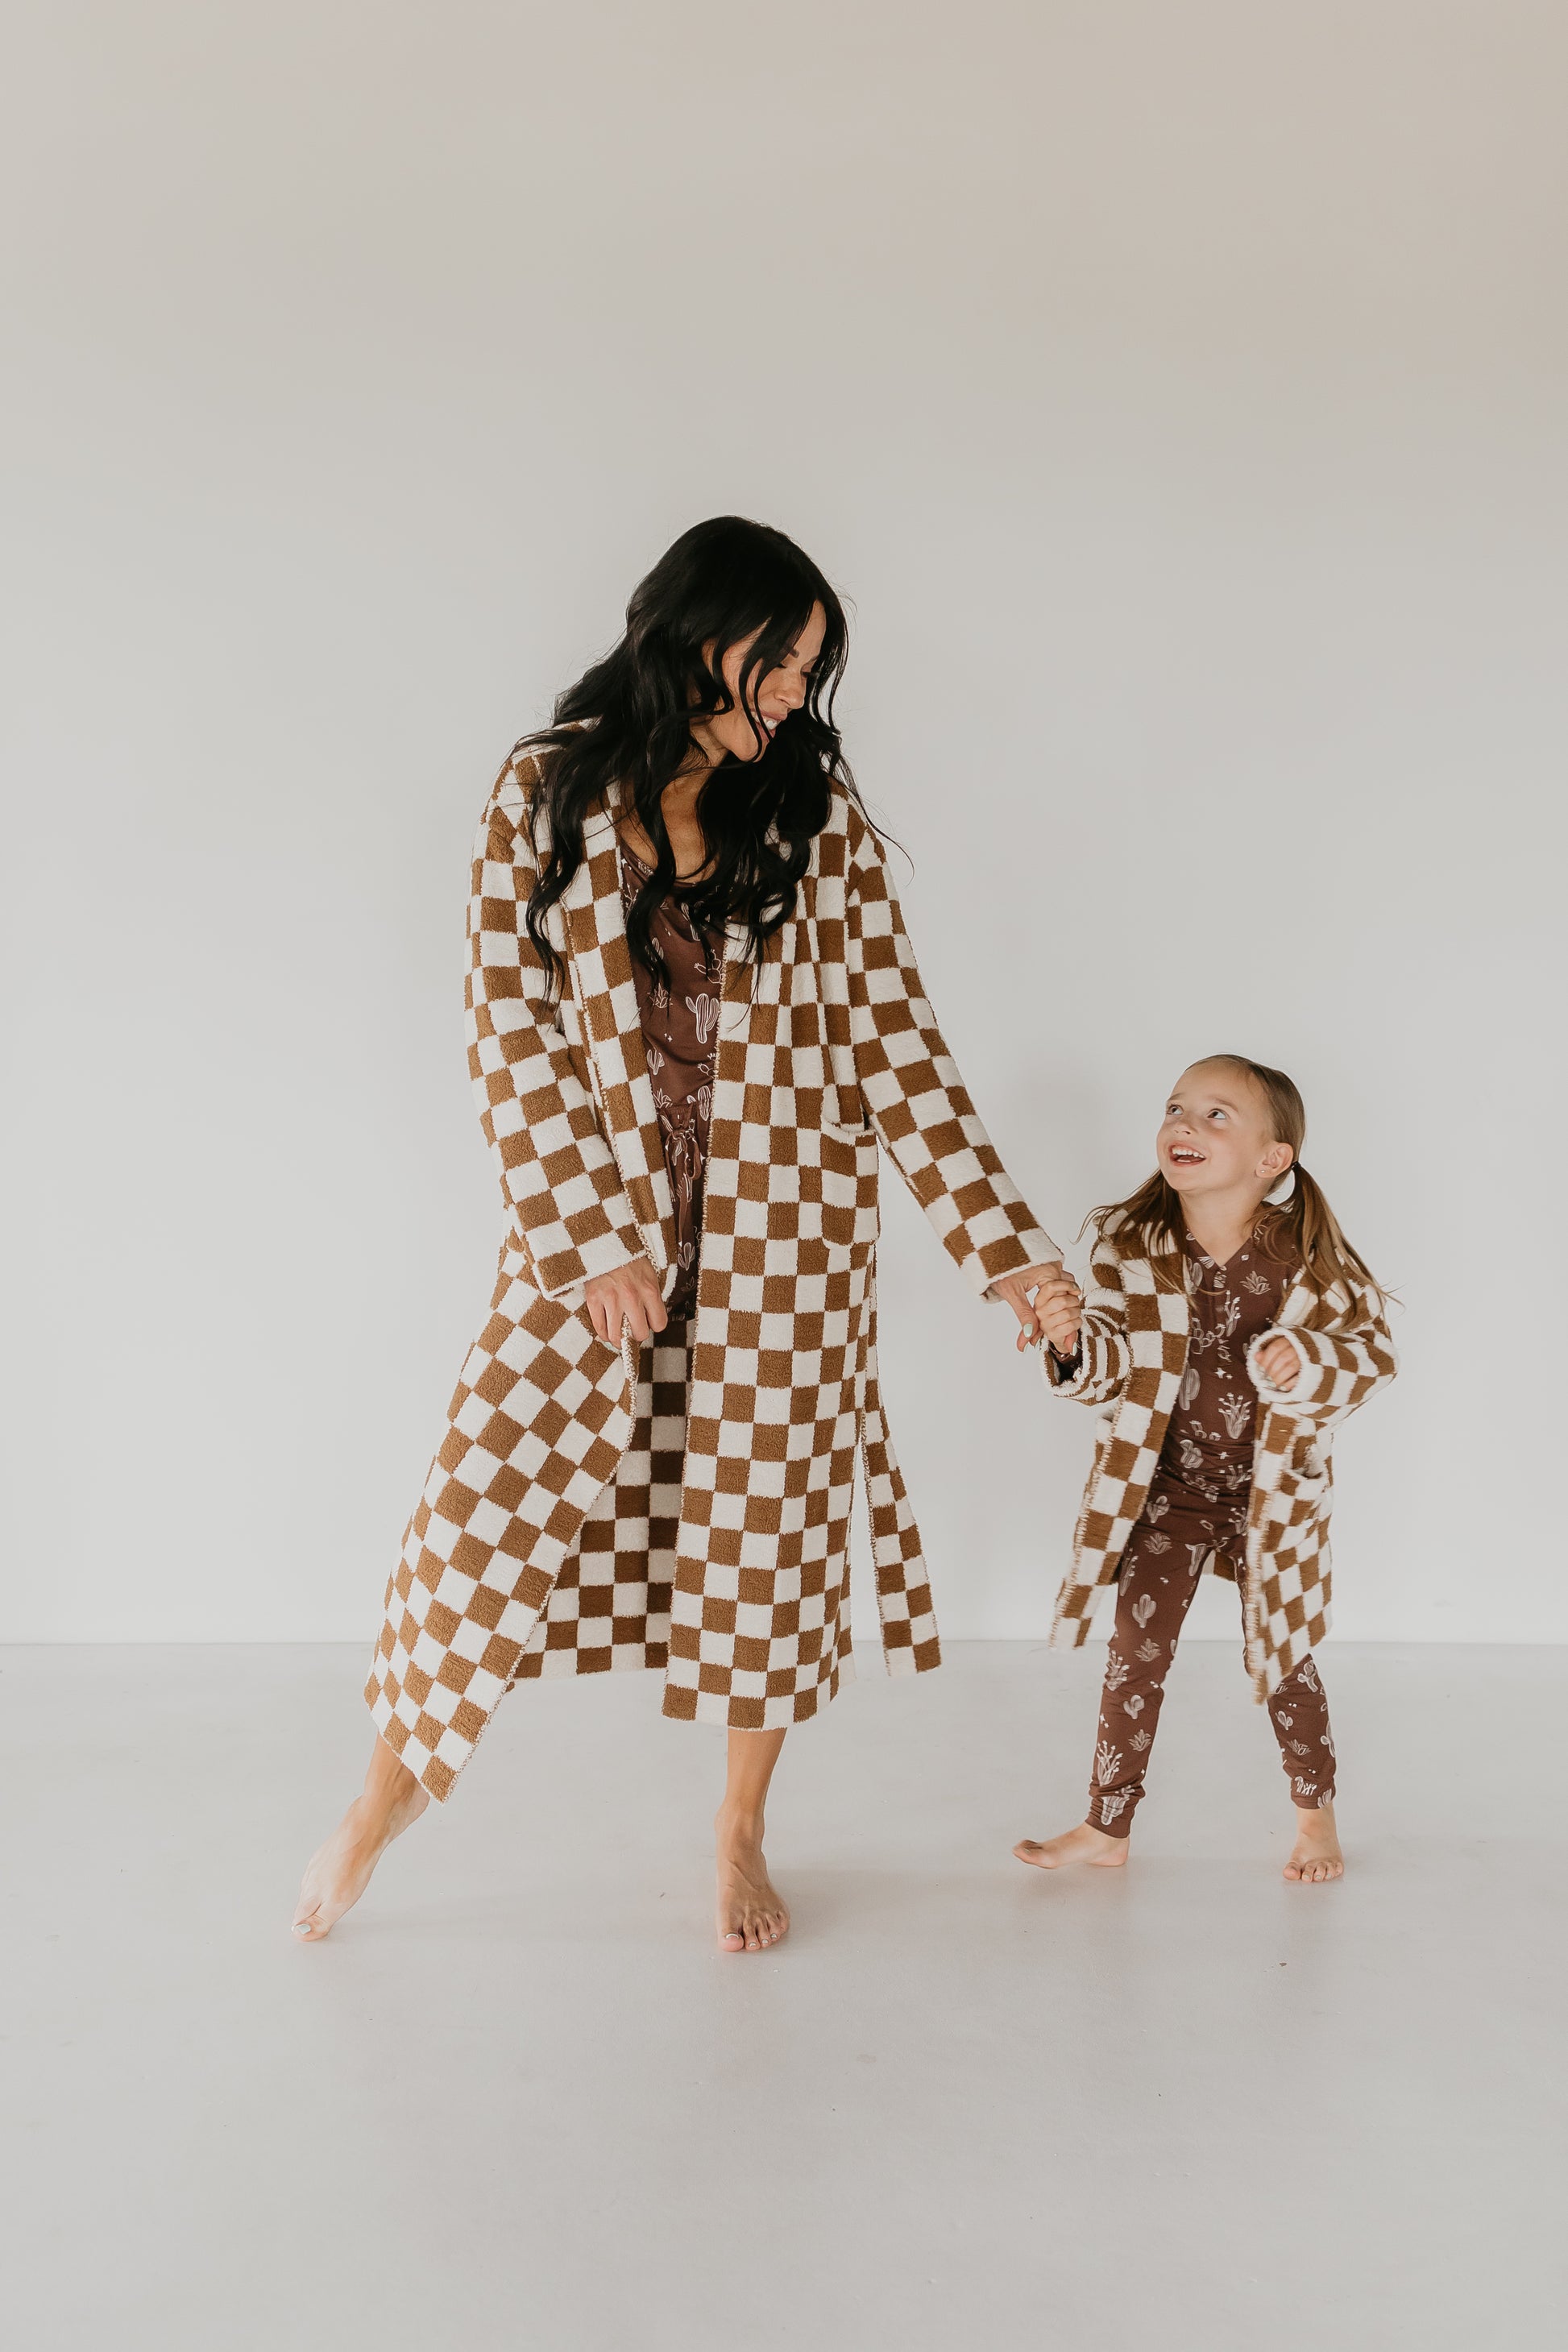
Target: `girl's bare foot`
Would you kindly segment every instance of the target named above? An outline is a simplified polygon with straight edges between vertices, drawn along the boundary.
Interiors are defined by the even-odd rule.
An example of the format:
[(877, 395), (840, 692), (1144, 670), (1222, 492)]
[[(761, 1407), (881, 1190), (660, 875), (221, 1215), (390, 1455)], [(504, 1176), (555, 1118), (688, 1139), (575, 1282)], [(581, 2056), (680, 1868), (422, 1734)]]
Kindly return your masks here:
[(301, 1940), (321, 1940), (363, 1893), (384, 1848), (426, 1810), (429, 1793), (378, 1736), (363, 1794), (352, 1804), (335, 1832), (310, 1860), (305, 1874), (291, 1931)]
[(1282, 1873), (1287, 1881), (1304, 1883), (1324, 1883), (1343, 1876), (1343, 1860), (1331, 1804), (1313, 1810), (1297, 1809), (1298, 1832), (1295, 1845)]
[(1023, 1839), (1012, 1849), (1016, 1858), (1037, 1868), (1051, 1869), (1079, 1863), (1105, 1867), (1123, 1866), (1127, 1859), (1129, 1840), (1113, 1838), (1086, 1822), (1063, 1834), (1045, 1842)]
[(717, 1848), (717, 1926), (720, 1948), (727, 1952), (757, 1951), (772, 1947), (786, 1934), (790, 1922), (788, 1909), (771, 1884), (762, 1847), (760, 1820), (737, 1817), (722, 1807), (716, 1819)]

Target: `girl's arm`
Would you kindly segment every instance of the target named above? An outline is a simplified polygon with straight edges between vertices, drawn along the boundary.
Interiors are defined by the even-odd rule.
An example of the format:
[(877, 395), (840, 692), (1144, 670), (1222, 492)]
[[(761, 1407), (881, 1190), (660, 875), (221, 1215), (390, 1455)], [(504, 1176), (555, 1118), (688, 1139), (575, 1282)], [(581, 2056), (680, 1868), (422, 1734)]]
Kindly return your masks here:
[(1037, 1223), (1006, 1171), (977, 1116), (933, 1018), (886, 868), (881, 845), (859, 811), (850, 806), (847, 947), (850, 1038), (859, 1091), (877, 1134), (950, 1255), (982, 1296), (1001, 1277), (1060, 1258), (1060, 1250)]
[(509, 762), (481, 824), (475, 853), (468, 919), (469, 966), (466, 997), (469, 1069), (487, 1140), (496, 1157), (519, 1240), (542, 1295), (574, 1308), (583, 1305), (585, 1283), (646, 1257), (645, 1244), (580, 1064), (545, 1001), (545, 971), (525, 926), (525, 909), (538, 876), (527, 820), (525, 785)]
[[(1268, 1407), (1325, 1430), (1344, 1418), (1397, 1373), (1397, 1360), (1385, 1315), (1365, 1293), (1357, 1293), (1347, 1318), (1329, 1331), (1277, 1323), (1252, 1341), (1247, 1352), (1247, 1369), (1261, 1398)], [(1297, 1378), (1289, 1388), (1281, 1388), (1260, 1366), (1261, 1352), (1278, 1340), (1289, 1342), (1298, 1360)]]
[(1076, 1355), (1063, 1362), (1047, 1344), (1041, 1348), (1042, 1368), (1047, 1385), (1058, 1395), (1097, 1405), (1115, 1402), (1122, 1394), (1131, 1370), (1131, 1359), (1127, 1337), (1126, 1298), (1122, 1282), (1121, 1259), (1112, 1239), (1100, 1233), (1093, 1246), (1089, 1286), (1079, 1318)]

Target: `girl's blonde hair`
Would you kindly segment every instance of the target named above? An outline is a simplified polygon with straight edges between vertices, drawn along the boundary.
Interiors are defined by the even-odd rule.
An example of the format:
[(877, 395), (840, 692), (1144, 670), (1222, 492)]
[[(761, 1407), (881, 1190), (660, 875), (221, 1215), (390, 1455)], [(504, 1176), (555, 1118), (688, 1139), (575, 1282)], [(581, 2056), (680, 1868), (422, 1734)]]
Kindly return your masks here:
[[(1272, 1140), (1290, 1145), (1295, 1182), (1289, 1200), (1265, 1211), (1259, 1236), (1266, 1254), (1277, 1261), (1298, 1260), (1321, 1300), (1337, 1286), (1352, 1298), (1358, 1289), (1367, 1292), (1382, 1308), (1387, 1297), (1363, 1259), (1344, 1235), (1320, 1186), (1300, 1161), (1306, 1131), (1306, 1114), (1300, 1092), (1287, 1073), (1235, 1054), (1205, 1055), (1192, 1067), (1223, 1065), (1247, 1074), (1266, 1097)], [(1088, 1220), (1102, 1234), (1114, 1227), (1132, 1232), (1143, 1244), (1162, 1282), (1183, 1287), (1184, 1221), (1180, 1195), (1158, 1169), (1128, 1198), (1092, 1210)]]

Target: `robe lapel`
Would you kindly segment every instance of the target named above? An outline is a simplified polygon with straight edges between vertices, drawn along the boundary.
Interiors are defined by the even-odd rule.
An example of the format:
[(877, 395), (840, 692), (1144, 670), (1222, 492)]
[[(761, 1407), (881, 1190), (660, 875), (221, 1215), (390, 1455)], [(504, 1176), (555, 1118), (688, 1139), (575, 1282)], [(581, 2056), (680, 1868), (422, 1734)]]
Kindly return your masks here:
[(580, 1010), (608, 1139), (656, 1271), (663, 1276), (674, 1262), (673, 1206), (644, 1046), (634, 973), (625, 927), (617, 841), (613, 814), (601, 810), (588, 818), (584, 827), (584, 856), (563, 901), (571, 989)]

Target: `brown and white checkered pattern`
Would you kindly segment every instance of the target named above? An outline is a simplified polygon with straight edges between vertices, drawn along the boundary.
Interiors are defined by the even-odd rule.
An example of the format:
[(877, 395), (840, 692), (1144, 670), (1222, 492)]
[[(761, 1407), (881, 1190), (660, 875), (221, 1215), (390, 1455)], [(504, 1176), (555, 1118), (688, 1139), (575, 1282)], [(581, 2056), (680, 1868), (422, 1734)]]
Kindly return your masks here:
[(469, 967), (466, 998), (469, 1066), (487, 1139), (497, 1158), (515, 1233), (542, 1295), (580, 1307), (586, 1280), (647, 1255), (660, 1273), (667, 1270), (671, 1203), (640, 1034), (632, 964), (619, 910), (619, 858), (613, 822), (601, 815), (585, 827), (584, 860), (549, 923), (552, 943), (566, 960), (571, 989), (552, 1015), (545, 1004), (545, 974), (525, 929), (526, 908), (537, 872), (528, 816), (535, 763), (513, 761), (504, 770), (489, 806), (476, 849), (469, 915)]
[[(1398, 1369), (1385, 1318), (1371, 1295), (1331, 1292), (1325, 1299), (1300, 1275), (1288, 1288), (1276, 1326), (1254, 1341), (1247, 1359), (1261, 1403), (1249, 1509), (1243, 1598), (1247, 1663), (1258, 1699), (1264, 1700), (1327, 1633), (1331, 1621), (1331, 1431)], [(1131, 1234), (1110, 1231), (1098, 1236), (1081, 1322), (1081, 1363), (1071, 1380), (1057, 1382), (1047, 1358), (1041, 1368), (1055, 1392), (1100, 1406), (1106, 1412), (1075, 1533), (1073, 1564), (1058, 1598), (1051, 1640), (1058, 1647), (1081, 1644), (1100, 1593), (1114, 1582), (1124, 1549), (1142, 1514), (1185, 1365), (1190, 1323), (1187, 1292), (1160, 1285), (1152, 1260)], [(1258, 1350), (1281, 1329), (1292, 1340), (1304, 1366), (1295, 1391), (1279, 1391), (1258, 1370)]]
[(889, 1675), (911, 1674), (935, 1666), (940, 1661), (936, 1624), (921, 1553), (920, 1535), (886, 1426), (874, 1362), (867, 1386), (864, 1428), (864, 1449), (877, 1590), (885, 1662)]
[(523, 1254), (513, 1244), (503, 1255), (489, 1321), (468, 1355), (448, 1414), (448, 1429), (405, 1535), (402, 1557), (388, 1586), (383, 1627), (365, 1694), (380, 1733), (434, 1795), (445, 1799), (514, 1674), (585, 1517), (616, 1471), (633, 1430), (621, 1354), (596, 1339), (585, 1316), (542, 1297), (525, 1276)]
[(516, 1670), (517, 1679), (664, 1666), (668, 1661), (671, 1591), (675, 1580), (693, 1323), (684, 1319), (671, 1324), (637, 1355), (632, 1431), (612, 1482), (605, 1486), (582, 1523), (576, 1544), (566, 1555)]
[(722, 988), (697, 1305), (683, 1343), (646, 1350), (630, 1396), (620, 1360), (594, 1338), (583, 1306), (585, 1281), (646, 1253), (668, 1290), (673, 1278), (670, 1204), (625, 933), (613, 812), (585, 826), (584, 865), (550, 925), (569, 978), (553, 1013), (521, 919), (537, 872), (529, 807), (534, 769), (509, 763), (489, 806), (476, 857), (468, 1002), (471, 1069), (511, 1215), (500, 1285), (394, 1581), (369, 1696), (380, 1728), (434, 1793), (444, 1797), (509, 1682), (536, 1675), (663, 1664), (667, 1714), (757, 1729), (805, 1720), (835, 1691), (848, 1658), (847, 1535), (858, 1454), (866, 1466), (885, 1657), (891, 1672), (921, 1671), (941, 1656), (920, 1540), (885, 1425), (877, 1373), (875, 1274), (880, 1141), (974, 1288), (1057, 1253), (1001, 1168), (933, 1024), (874, 834), (837, 790), (794, 911), (755, 971), (729, 942)]

